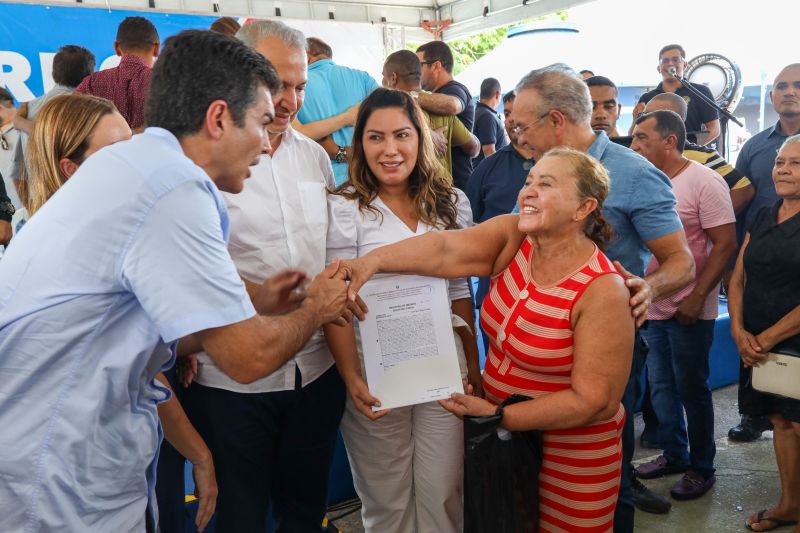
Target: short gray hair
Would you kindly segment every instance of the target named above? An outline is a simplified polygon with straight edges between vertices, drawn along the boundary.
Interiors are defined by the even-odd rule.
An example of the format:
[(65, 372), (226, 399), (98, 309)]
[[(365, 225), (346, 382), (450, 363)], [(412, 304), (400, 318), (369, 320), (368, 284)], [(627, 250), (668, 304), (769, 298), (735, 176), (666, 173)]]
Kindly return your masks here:
[(591, 118), (592, 106), (590, 93), (585, 83), (574, 69), (563, 63), (556, 63), (543, 68), (534, 70), (525, 75), (516, 87), (516, 94), (519, 95), (520, 91), (531, 89), (536, 91), (540, 99), (541, 111), (554, 109), (559, 111), (572, 122), (576, 124), (588, 124)]
[(247, 23), (238, 30), (235, 36), (248, 46), (254, 48), (264, 39), (271, 37), (276, 37), (292, 48), (301, 49), (304, 53), (306, 49), (306, 38), (302, 32), (288, 26), (282, 22), (271, 20), (254, 20)]
[(667, 92), (656, 95), (649, 101), (645, 107), (645, 111), (651, 102), (656, 103), (661, 103), (667, 107), (670, 110), (678, 114), (684, 122), (687, 116), (687, 105), (684, 98), (674, 93)]
[(786, 147), (787, 145), (800, 144), (800, 134), (796, 134), (787, 138), (782, 144), (779, 150), (779, 151)]

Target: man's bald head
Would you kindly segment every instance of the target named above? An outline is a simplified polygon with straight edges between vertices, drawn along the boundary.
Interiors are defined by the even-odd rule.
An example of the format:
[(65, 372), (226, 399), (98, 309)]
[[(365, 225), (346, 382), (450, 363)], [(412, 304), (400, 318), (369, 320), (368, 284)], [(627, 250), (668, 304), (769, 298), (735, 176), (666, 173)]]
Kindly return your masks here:
[(646, 104), (644, 111), (646, 113), (662, 110), (667, 110), (672, 111), (678, 114), (685, 123), (687, 112), (687, 105), (684, 98), (674, 93), (663, 93), (655, 96)]

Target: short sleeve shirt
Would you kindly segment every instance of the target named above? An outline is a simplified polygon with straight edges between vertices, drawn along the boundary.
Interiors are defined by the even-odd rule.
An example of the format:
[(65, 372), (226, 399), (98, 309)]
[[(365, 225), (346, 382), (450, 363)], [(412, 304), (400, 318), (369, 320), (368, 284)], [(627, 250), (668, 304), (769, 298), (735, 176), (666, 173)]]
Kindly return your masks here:
[(524, 184), (527, 176), (534, 163), (534, 159), (526, 159), (515, 150), (509, 143), (477, 165), (467, 184), (467, 193), (473, 213), (474, 221), (479, 223), (499, 215), (511, 213), (516, 206), (518, 195)]
[(736, 162), (736, 168), (744, 175), (749, 177), (755, 189), (756, 193), (747, 210), (745, 217), (745, 227), (749, 228), (755, 216), (762, 208), (774, 205), (778, 198), (772, 178), (772, 171), (777, 154), (780, 147), (789, 135), (800, 132), (786, 133), (782, 129), (779, 121), (774, 126), (755, 135), (743, 145)]
[[(357, 202), (335, 194), (329, 194), (328, 198), (329, 220), (327, 253), (329, 262), (337, 258), (350, 259), (363, 256), (380, 247), (439, 229), (419, 220), (416, 231), (412, 231), (377, 195), (372, 204), (374, 210), (360, 209)], [(457, 200), (457, 223), (460, 228), (472, 227), (472, 217), (468, 199), (462, 191), (456, 189)], [(448, 281), (450, 301), (472, 297), (466, 277)]]
[[(308, 68), (308, 77), (304, 102), (296, 117), (303, 124), (329, 118), (342, 113), (355, 104), (360, 102), (373, 91), (379, 87), (378, 83), (365, 71), (355, 69), (335, 64), (330, 58), (313, 62)], [(353, 127), (347, 126), (332, 133), (333, 141), (340, 146), (350, 146), (352, 142)], [(332, 162), (336, 183), (340, 184), (347, 179), (347, 163)]]
[(605, 132), (599, 132), (595, 141), (586, 152), (600, 161), (609, 173), (611, 184), (609, 194), (603, 206), (603, 214), (612, 227), (614, 235), (606, 251), (608, 257), (619, 262), (634, 275), (643, 276), (651, 254), (645, 242), (682, 230), (682, 225), (676, 209), (676, 201), (669, 178), (643, 157), (629, 149), (611, 142)]
[[(653, 303), (648, 311), (648, 318), (654, 320), (665, 320), (673, 317), (680, 303), (695, 289), (696, 280), (703, 272), (712, 245), (705, 230), (735, 222), (735, 217), (728, 187), (718, 173), (692, 160), (686, 169), (672, 179), (673, 191), (677, 199), (677, 208), (696, 267), (696, 277), (692, 282), (676, 294)], [(711, 290), (705, 301), (699, 319), (712, 320), (718, 316), (719, 283), (716, 288)], [(647, 270), (648, 275), (659, 267), (657, 259), (652, 258)]]
[[(682, 85), (674, 92), (685, 100), (687, 105), (687, 116), (685, 121), (686, 129), (688, 133), (700, 131), (702, 126), (706, 123), (719, 118), (716, 110), (698, 98)], [(665, 93), (662, 82), (657, 87), (641, 96), (639, 100), (640, 103), (647, 103), (656, 95)], [(714, 101), (714, 98), (709, 88), (704, 85), (688, 82), (696, 89), (706, 96), (709, 100)]]
[(449, 115), (440, 115), (432, 114), (422, 109), (421, 110), (431, 130), (439, 129), (444, 127), (447, 128), (444, 135), (451, 150), (447, 150), (444, 155), (439, 155), (437, 151), (437, 157), (444, 167), (448, 174), (451, 185), (452, 183), (453, 169), (452, 156), (453, 152), (456, 148), (468, 143), (471, 139), (471, 134), (461, 122), (455, 116)]
[(75, 90), (75, 92), (93, 95), (111, 100), (132, 129), (138, 129), (144, 127), (144, 106), (149, 86), (151, 67), (138, 57), (130, 54), (124, 54), (118, 66), (107, 70), (96, 72), (86, 77)]
[[(462, 104), (462, 112), (457, 115), (458, 118), (470, 132), (472, 132), (475, 118), (475, 103), (472, 98), (470, 93), (466, 86), (452, 79), (434, 92), (444, 94), (457, 98)], [(454, 185), (459, 189), (464, 190), (468, 179), (472, 171), (472, 163), (470, 157), (458, 148), (452, 146), (451, 150), (452, 154)]]
[[(762, 332), (776, 323), (800, 304), (800, 217), (798, 213), (778, 225), (778, 211), (783, 201), (779, 200), (775, 205), (763, 208), (755, 215), (749, 231), (750, 239), (744, 254), (744, 268), (746, 279), (743, 301), (743, 317), (746, 330), (756, 335)], [(790, 348), (796, 351), (800, 349), (800, 333), (780, 343), (775, 349)]]
[(190, 333), (235, 323), (256, 315), (227, 250), (228, 217), (223, 200), (206, 173), (185, 156), (177, 139), (164, 129), (151, 128), (130, 140), (107, 147), (89, 157), (74, 176), (34, 215), (17, 236), (0, 263), (0, 426), (0, 513), (5, 531), (144, 531), (145, 511), (155, 483), (154, 461), (161, 438), (156, 404), (168, 398), (168, 393), (153, 378), (173, 361), (169, 344)]
[[(475, 120), (473, 131), (481, 146), (488, 145), (494, 145), (496, 151), (500, 149), (507, 144), (507, 141), (503, 124), (495, 110), (479, 101), (476, 105)], [(472, 162), (474, 168), (483, 161), (485, 157), (482, 148), (477, 157), (473, 158)]]

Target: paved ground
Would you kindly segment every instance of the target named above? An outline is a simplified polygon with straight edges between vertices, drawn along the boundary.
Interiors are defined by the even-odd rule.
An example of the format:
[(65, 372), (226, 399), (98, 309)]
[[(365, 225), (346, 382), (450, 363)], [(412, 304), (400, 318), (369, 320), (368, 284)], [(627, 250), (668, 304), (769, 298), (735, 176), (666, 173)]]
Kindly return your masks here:
[[(777, 501), (779, 494), (779, 483), (772, 445), (772, 433), (767, 431), (758, 441), (748, 444), (740, 444), (729, 442), (726, 435), (729, 428), (737, 423), (739, 418), (736, 402), (736, 385), (714, 391), (715, 415), (715, 436), (717, 440), (717, 485), (702, 498), (689, 502), (673, 502), (673, 508), (668, 515), (649, 515), (638, 511), (636, 517), (636, 531), (659, 533), (676, 532), (680, 533), (746, 531), (744, 524), (747, 513), (770, 506)], [(343, 533), (363, 533), (360, 515), (356, 512), (335, 522)], [(679, 479), (678, 475), (645, 482), (650, 488), (664, 495), (668, 495), (670, 486)], [(641, 462), (658, 454), (658, 450), (640, 449), (636, 451), (635, 462)], [(636, 421), (637, 435), (642, 431), (641, 418), (637, 415)]]

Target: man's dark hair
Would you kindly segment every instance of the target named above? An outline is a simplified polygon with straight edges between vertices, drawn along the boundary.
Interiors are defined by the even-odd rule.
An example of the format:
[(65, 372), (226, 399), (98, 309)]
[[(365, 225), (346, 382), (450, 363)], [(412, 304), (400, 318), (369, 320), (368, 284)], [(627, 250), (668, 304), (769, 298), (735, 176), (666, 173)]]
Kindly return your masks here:
[(588, 87), (599, 86), (605, 86), (613, 88), (616, 94), (618, 94), (618, 89), (614, 82), (608, 78), (603, 76), (596, 75), (586, 79), (585, 82)]
[(686, 131), (684, 123), (680, 116), (676, 113), (670, 110), (660, 110), (641, 114), (634, 123), (638, 125), (647, 120), (654, 118), (656, 122), (654, 129), (659, 135), (662, 140), (670, 135), (676, 135), (676, 148), (681, 154), (684, 150), (686, 139)]
[(661, 48), (659, 52), (659, 58), (666, 52), (670, 50), (676, 49), (680, 52), (680, 56), (685, 59), (686, 58), (686, 54), (684, 49), (681, 45), (677, 44), (669, 44)]
[(416, 53), (423, 53), (424, 63), (432, 63), (436, 61), (440, 62), (442, 66), (448, 73), (452, 73), (454, 64), (454, 60), (452, 52), (449, 46), (442, 41), (430, 41), (417, 48)]
[(384, 66), (385, 73), (396, 73), (398, 78), (402, 80), (404, 84), (414, 85), (418, 85), (421, 79), (421, 64), (417, 55), (409, 50), (399, 50), (389, 55), (386, 60)]
[(321, 39), (314, 37), (310, 37), (306, 39), (307, 47), (307, 53), (313, 56), (323, 56), (327, 58), (332, 58), (333, 52), (331, 47)]
[(581, 75), (588, 74), (592, 77), (596, 76), (595, 75), (593, 71), (586, 69), (582, 70), (580, 70), (579, 73)]
[(495, 93), (500, 91), (501, 87), (499, 81), (494, 78), (487, 78), (482, 81), (480, 88), (480, 99), (487, 99), (493, 97)]
[(118, 27), (116, 41), (122, 51), (144, 51), (149, 50), (155, 45), (160, 43), (159, 35), (155, 27), (150, 21), (143, 17), (137, 16), (125, 18)]
[(264, 86), (274, 95), (280, 90), (280, 80), (273, 66), (260, 54), (237, 39), (223, 34), (200, 30), (185, 30), (167, 40), (158, 60), (153, 67), (148, 96), (145, 106), (145, 121), (148, 126), (161, 127), (180, 137), (198, 132), (202, 127), (209, 105), (216, 100), (223, 100), (227, 103), (236, 126), (243, 127), (246, 110), (255, 102), (258, 88)]
[(85, 77), (89, 76), (94, 72), (96, 61), (94, 54), (86, 48), (75, 45), (65, 45), (60, 48), (54, 57), (52, 68), (52, 75), (53, 79), (57, 84), (72, 88), (77, 87)]
[(14, 99), (10, 92), (4, 88), (0, 86), (0, 104), (5, 104), (6, 107), (13, 107), (14, 103)]
[(503, 96), (502, 100), (504, 104), (510, 101), (511, 101), (515, 100), (516, 96), (516, 94), (514, 90), (512, 90), (508, 92)]

